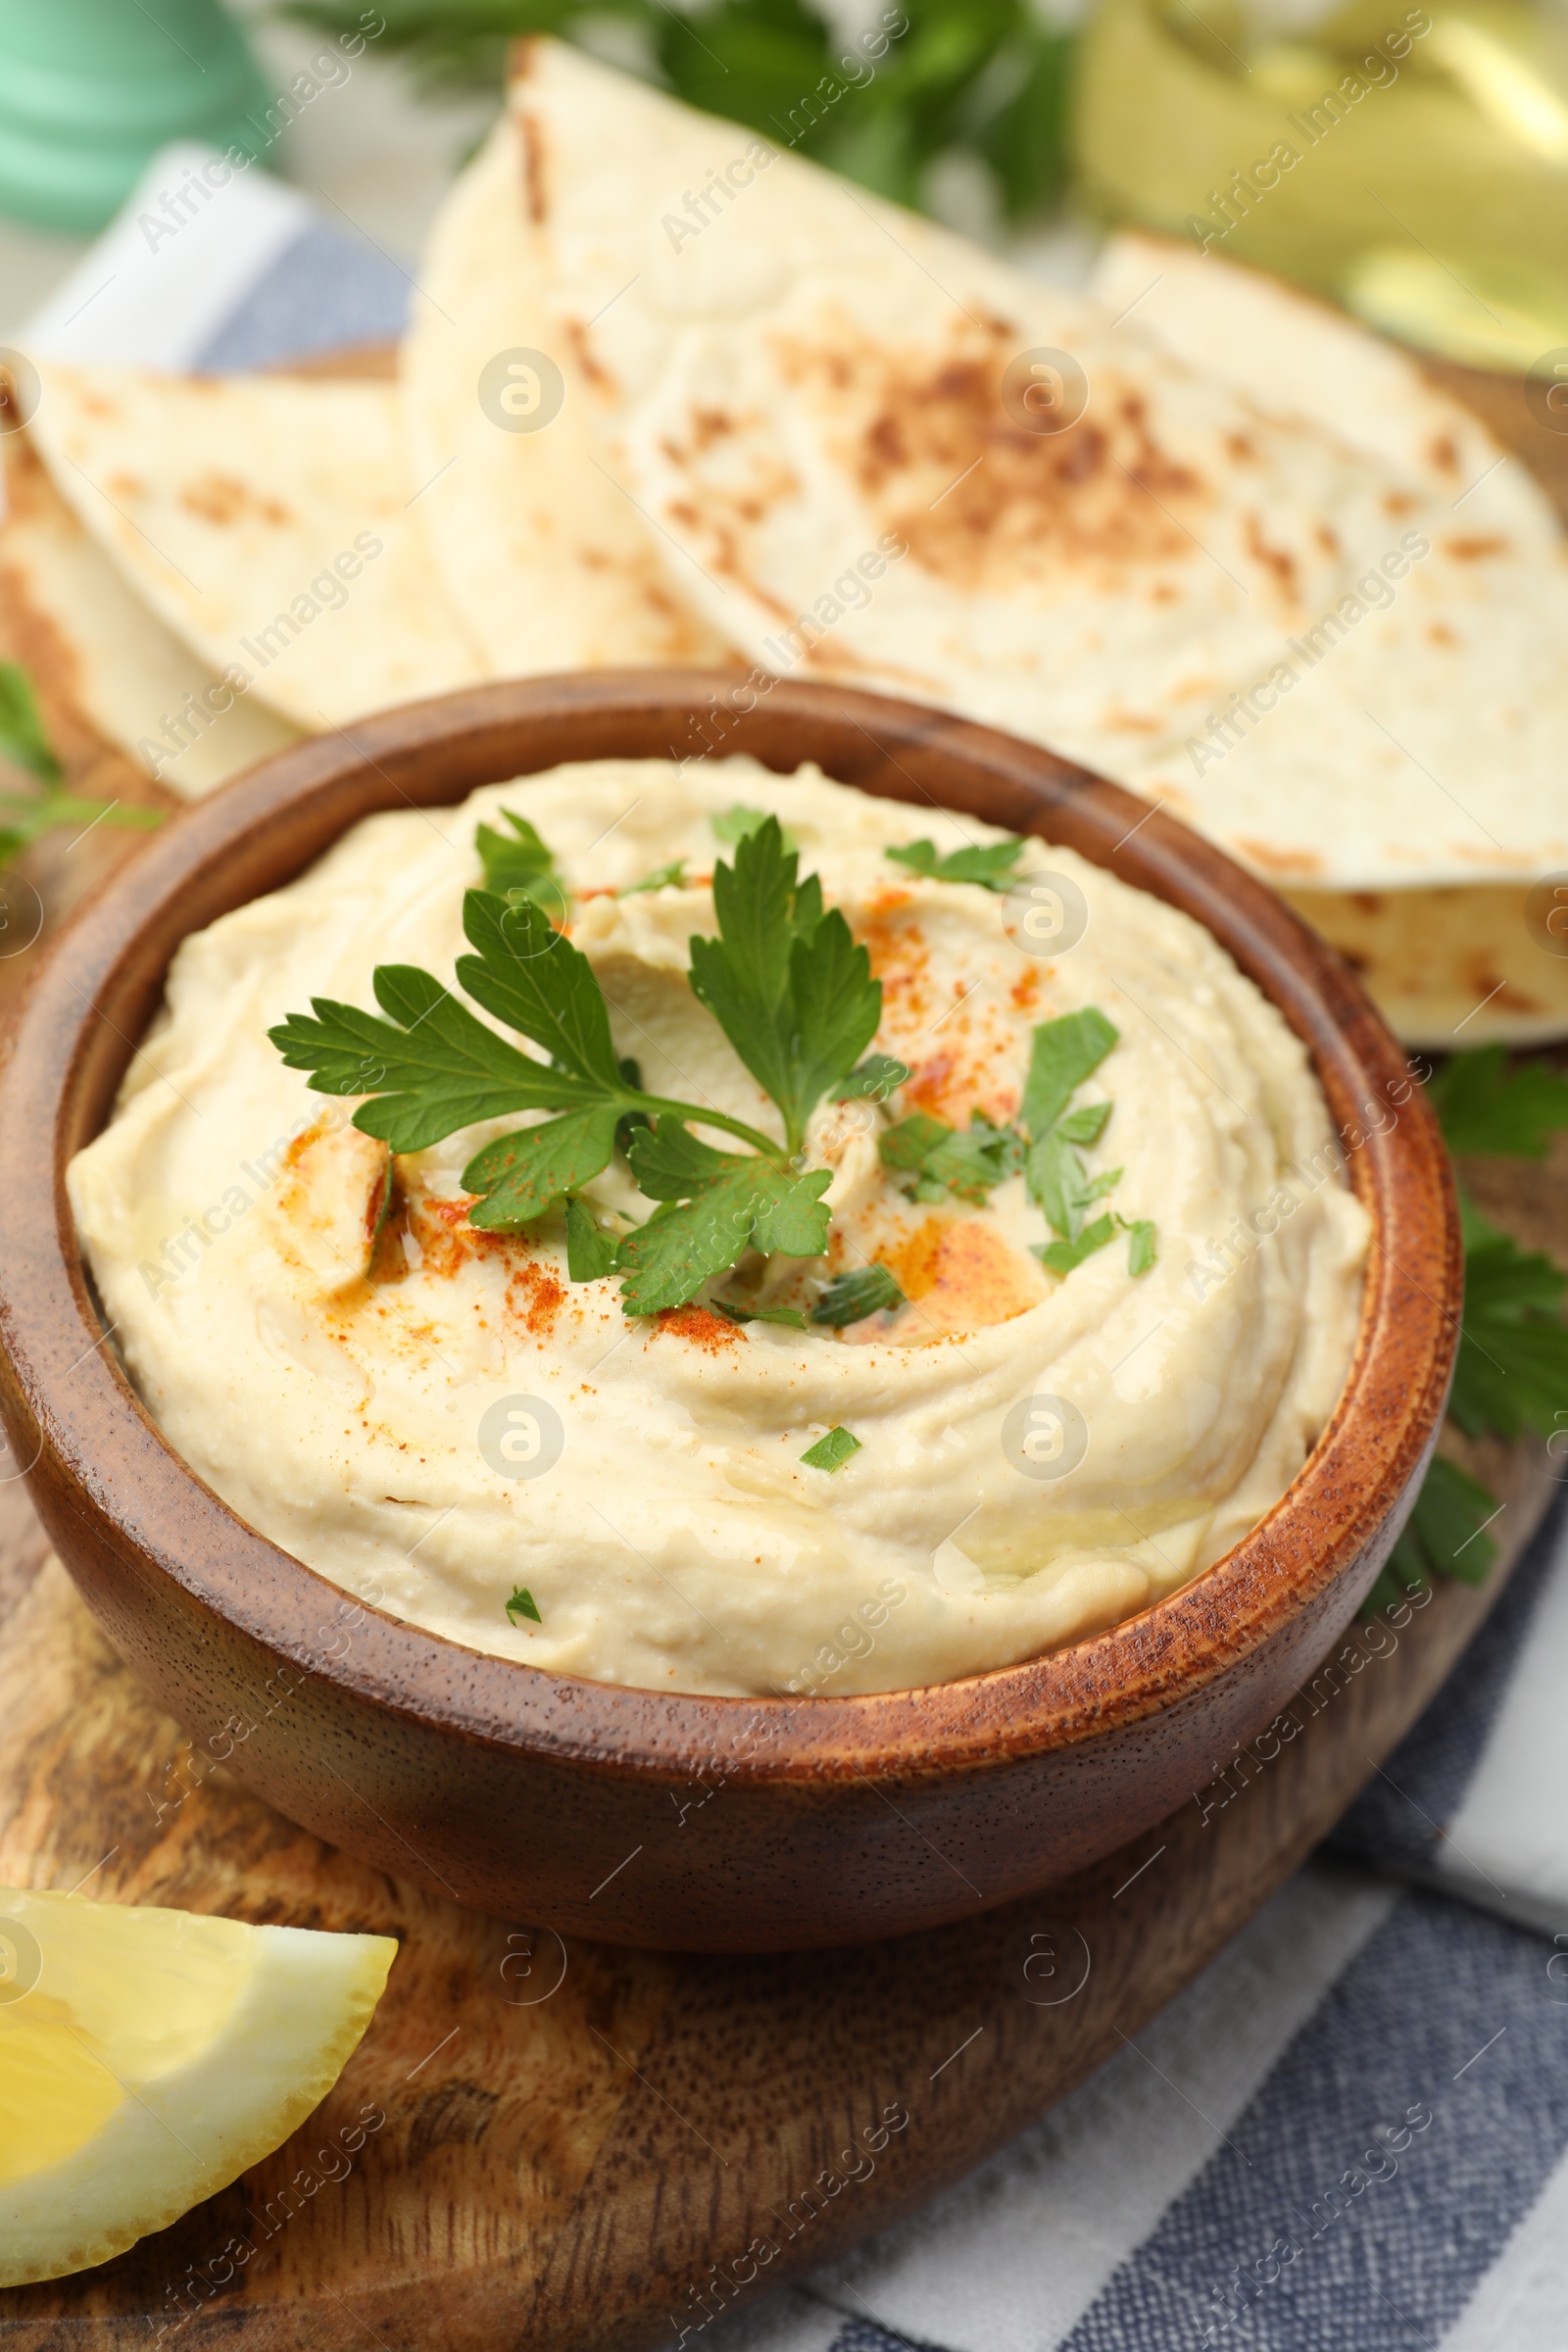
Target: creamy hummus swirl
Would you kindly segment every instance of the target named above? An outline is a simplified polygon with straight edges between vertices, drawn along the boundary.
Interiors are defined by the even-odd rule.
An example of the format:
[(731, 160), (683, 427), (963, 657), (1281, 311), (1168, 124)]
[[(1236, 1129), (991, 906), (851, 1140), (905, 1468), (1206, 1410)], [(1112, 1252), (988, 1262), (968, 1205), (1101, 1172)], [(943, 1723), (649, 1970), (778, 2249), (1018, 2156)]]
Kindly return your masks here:
[[(1043, 926), (1020, 897), (910, 874), (884, 852), (919, 836), (946, 851), (1004, 839), (992, 827), (738, 760), (583, 763), (479, 792), (461, 808), (381, 814), (359, 825), (299, 881), (186, 939), (111, 1123), (69, 1170), (77, 1226), (132, 1381), (176, 1450), (250, 1524), (347, 1591), (469, 1647), (609, 1682), (694, 1692), (861, 1691), (934, 1684), (1042, 1653), (1135, 1612), (1211, 1564), (1282, 1495), (1335, 1408), (1354, 1348), (1368, 1219), (1338, 1176), (1325, 1104), (1300, 1044), (1205, 930), (1065, 851), (1031, 840), (1018, 870), (1052, 877)], [(736, 806), (775, 811), (869, 954), (884, 990), (877, 1046), (911, 1072), (890, 1105), (826, 1102), (811, 1119), (807, 1159), (833, 1170), (830, 1259), (764, 1261), (709, 1287), (808, 1305), (830, 1274), (876, 1259), (896, 1273), (908, 1303), (839, 1331), (725, 1321), (702, 1304), (629, 1322), (614, 1278), (572, 1284), (560, 1211), (518, 1235), (471, 1231), (460, 1172), (505, 1119), (395, 1161), (394, 1214), (377, 1235), (386, 1155), (282, 1061), (266, 1031), (318, 995), (368, 1006), (377, 962), (420, 963), (452, 984), (465, 888), (481, 881), (474, 827), (510, 807), (537, 826), (573, 893), (570, 930), (604, 986), (618, 1054), (637, 1058), (648, 1091), (710, 1104), (778, 1135), (778, 1116), (686, 984), (691, 934), (713, 931), (714, 818)], [(1094, 1005), (1120, 1039), (1074, 1100), (1114, 1103), (1088, 1169), (1120, 1172), (1102, 1206), (1155, 1227), (1155, 1263), (1135, 1275), (1125, 1232), (1060, 1278), (1031, 1252), (1051, 1237), (1019, 1175), (974, 1202), (909, 1200), (877, 1152), (889, 1117), (1013, 1118), (1037, 1024)], [(605, 1222), (642, 1219), (649, 1206), (618, 1158), (587, 1195)], [(834, 1427), (860, 1447), (834, 1473), (801, 1460)], [(678, 858), (682, 883), (615, 896)]]

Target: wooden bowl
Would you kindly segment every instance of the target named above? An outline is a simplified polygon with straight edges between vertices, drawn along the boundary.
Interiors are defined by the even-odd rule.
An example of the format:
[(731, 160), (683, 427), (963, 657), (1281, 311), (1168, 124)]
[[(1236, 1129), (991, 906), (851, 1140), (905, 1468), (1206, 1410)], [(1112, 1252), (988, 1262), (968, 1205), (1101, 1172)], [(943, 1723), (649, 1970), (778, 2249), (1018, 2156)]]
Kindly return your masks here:
[[(1164, 813), (1039, 749), (917, 706), (821, 686), (777, 682), (763, 695), (713, 673), (637, 671), (495, 685), (380, 715), (284, 753), (161, 831), (70, 930), (35, 978), (0, 1072), (0, 1406), (49, 1536), (117, 1647), (200, 1746), (322, 1838), (490, 1912), (608, 1940), (679, 1948), (760, 1950), (824, 1945), (917, 1930), (1020, 1896), (1114, 1848), (1172, 1810), (1272, 1719), (1347, 1626), (1408, 1514), (1442, 1417), (1457, 1341), (1462, 1260), (1453, 1190), (1438, 1130), (1398, 1048), (1343, 963), (1256, 881)], [(1055, 1654), (938, 1687), (861, 1696), (744, 1699), (652, 1693), (542, 1671), (473, 1651), (358, 1604), (243, 1523), (173, 1453), (119, 1370), (85, 1281), (63, 1180), (67, 1160), (103, 1126), (182, 937), (296, 875), (359, 819), (382, 808), (457, 802), (479, 785), (575, 759), (685, 756), (708, 745), (788, 771), (805, 761), (875, 795), (953, 808), (1063, 845), (1197, 917), (1273, 1001), (1309, 1049), (1373, 1227), (1361, 1336), (1343, 1399), (1302, 1473), (1262, 1523), (1196, 1582), (1132, 1618)]]

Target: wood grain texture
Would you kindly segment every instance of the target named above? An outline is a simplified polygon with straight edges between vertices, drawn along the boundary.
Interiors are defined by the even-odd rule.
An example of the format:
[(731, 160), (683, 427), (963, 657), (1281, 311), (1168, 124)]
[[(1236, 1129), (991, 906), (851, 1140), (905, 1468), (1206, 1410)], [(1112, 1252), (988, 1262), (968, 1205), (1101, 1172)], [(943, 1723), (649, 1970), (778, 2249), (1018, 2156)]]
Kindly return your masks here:
[[(44, 964), (9, 1040), (0, 1085), (0, 1406), (50, 1538), (119, 1648), (177, 1717), (208, 1741), (235, 1730), (237, 1770), (284, 1813), (367, 1859), (481, 1908), (522, 1909), (560, 1929), (646, 1946), (773, 1950), (928, 1928), (1054, 1881), (1161, 1818), (1213, 1752), (1259, 1731), (1346, 1627), (1403, 1522), (1441, 1420), (1458, 1327), (1461, 1250), (1449, 1170), (1432, 1115), (1399, 1051), (1346, 966), (1263, 886), (1169, 816), (1046, 751), (926, 708), (844, 689), (780, 681), (746, 702), (723, 673), (643, 670), (494, 684), (370, 717), (348, 737), (309, 741), (266, 762), (158, 835)], [(184, 935), (289, 879), (353, 822), (386, 807), (454, 805), (476, 785), (595, 757), (665, 758), (716, 726), (726, 747), (789, 774), (805, 761), (881, 798), (951, 807), (1068, 848), (1202, 922), (1279, 1009), (1308, 1049), (1372, 1228), (1359, 1336), (1340, 1405), (1288, 1494), (1204, 1575), (1124, 1621), (1053, 1654), (925, 1689), (819, 1698), (712, 1698), (615, 1688), (479, 1654), (356, 1603), (230, 1514), (167, 1446), (113, 1360), (85, 1282), (63, 1181), (71, 1153), (100, 1126)]]
[[(960, 2177), (1061, 2096), (1172, 1998), (1297, 1866), (1438, 1688), (1490, 1605), (1548, 1489), (1538, 1464), (1494, 1450), (1486, 1466), (1509, 1496), (1510, 1547), (1485, 1591), (1447, 1585), (1404, 1626), (1342, 1641), (1334, 1669), (1290, 1710), (1300, 1728), (1227, 1788), (1195, 1791), (1168, 1821), (1047, 1894), (917, 1936), (838, 1951), (760, 1958), (631, 1952), (468, 1912), (332, 1849), (275, 1814), (187, 1738), (123, 1667), (42, 1544), (15, 1484), (0, 1493), (0, 1881), (293, 1925), (395, 1934), (403, 1945), (374, 2023), (330, 2098), (279, 2152), (180, 2222), (92, 2274), (0, 2294), (3, 2352), (139, 2352), (159, 2343), (263, 2352), (330, 2352), (371, 2339), (394, 2351), (637, 2352), (829, 2259)], [(371, 2128), (346, 2178), (330, 2146), (355, 2123)]]

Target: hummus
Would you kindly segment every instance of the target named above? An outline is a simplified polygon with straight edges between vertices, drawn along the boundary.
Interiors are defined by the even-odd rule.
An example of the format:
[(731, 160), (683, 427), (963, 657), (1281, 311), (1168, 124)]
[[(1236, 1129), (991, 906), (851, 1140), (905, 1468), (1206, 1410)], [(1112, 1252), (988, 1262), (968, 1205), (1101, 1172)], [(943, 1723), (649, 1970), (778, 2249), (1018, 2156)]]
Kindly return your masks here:
[[(936, 1683), (1041, 1654), (1137, 1611), (1209, 1566), (1282, 1496), (1337, 1404), (1355, 1343), (1368, 1219), (1341, 1179), (1325, 1104), (1300, 1044), (1204, 929), (1063, 850), (1030, 839), (1009, 892), (919, 874), (885, 854), (919, 837), (946, 853), (1005, 840), (992, 827), (737, 760), (585, 763), (481, 791), (461, 808), (381, 814), (359, 825), (299, 881), (186, 939), (108, 1129), (71, 1163), (70, 1194), (92, 1271), (131, 1380), (175, 1449), (252, 1526), (351, 1593), (472, 1648), (609, 1682), (699, 1693), (857, 1692)], [(735, 808), (774, 811), (869, 956), (884, 994), (876, 1048), (908, 1071), (889, 1102), (825, 1100), (809, 1120), (806, 1164), (832, 1171), (827, 1259), (753, 1258), (682, 1308), (629, 1320), (615, 1279), (569, 1280), (564, 1208), (515, 1234), (472, 1230), (460, 1175), (479, 1146), (539, 1114), (478, 1126), (391, 1164), (341, 1101), (310, 1092), (266, 1032), (320, 996), (369, 1008), (377, 963), (420, 964), (453, 987), (465, 889), (481, 881), (475, 826), (513, 808), (537, 827), (571, 894), (569, 929), (604, 988), (617, 1054), (637, 1059), (648, 1092), (708, 1104), (776, 1136), (780, 1118), (687, 983), (690, 936), (715, 930), (710, 879)], [(1019, 1173), (967, 1200), (901, 1173), (879, 1151), (891, 1121), (1014, 1119), (1038, 1025), (1094, 1007), (1117, 1037), (1072, 1102), (1114, 1106), (1080, 1156), (1116, 1237), (1061, 1275), (1040, 1260), (1053, 1236)], [(839, 1328), (727, 1319), (706, 1303), (714, 1295), (809, 1309), (831, 1275), (875, 1261), (892, 1272), (903, 1301)], [(582, 1196), (597, 1222), (624, 1232), (651, 1208), (619, 1155)], [(617, 896), (679, 860), (677, 879)]]

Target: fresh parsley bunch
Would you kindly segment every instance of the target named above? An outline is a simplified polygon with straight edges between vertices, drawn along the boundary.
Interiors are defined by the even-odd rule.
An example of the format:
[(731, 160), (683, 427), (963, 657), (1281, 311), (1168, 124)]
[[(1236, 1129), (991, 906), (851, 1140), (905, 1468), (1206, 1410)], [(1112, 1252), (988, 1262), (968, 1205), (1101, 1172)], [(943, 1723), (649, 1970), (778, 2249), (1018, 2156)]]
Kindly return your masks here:
[[(827, 8), (803, 0), (710, 0), (708, 5), (668, 6), (664, 0), (379, 0), (386, 26), (377, 48), (403, 54), (429, 89), (500, 89), (508, 45), (516, 35), (546, 31), (592, 45), (609, 21), (622, 33), (614, 53), (693, 106), (745, 124), (899, 202), (919, 207), (925, 198), (929, 166), (944, 153), (964, 152), (987, 167), (1004, 216), (1017, 220), (1054, 199), (1064, 182), (1071, 35), (1042, 22), (1031, 0), (901, 0), (882, 15), (883, 54), (840, 31)], [(359, 0), (285, 0), (279, 13), (336, 35), (362, 31)]]
[[(1568, 1328), (1562, 1312), (1568, 1275), (1543, 1253), (1527, 1251), (1478, 1212), (1461, 1183), (1459, 1197), (1465, 1254), (1465, 1291), (1460, 1345), (1447, 1414), (1471, 1439), (1490, 1433), (1513, 1440), (1529, 1431), (1547, 1439), (1565, 1425), (1559, 1416), (1568, 1411)], [(1513, 1064), (1500, 1045), (1452, 1055), (1430, 1081), (1429, 1095), (1451, 1153), (1543, 1158), (1553, 1131), (1568, 1129), (1568, 1080), (1544, 1062)], [(1496, 1552), (1486, 1527), (1497, 1511), (1496, 1499), (1480, 1480), (1441, 1455), (1433, 1458), (1411, 1518), (1364, 1606), (1370, 1612), (1443, 1575), (1478, 1584), (1484, 1581)]]
[[(684, 1304), (749, 1249), (812, 1258), (827, 1248), (829, 1171), (798, 1168), (807, 1123), (818, 1101), (852, 1072), (880, 1021), (881, 991), (839, 910), (824, 910), (818, 878), (802, 879), (777, 820), (767, 816), (738, 841), (733, 866), (719, 862), (712, 882), (718, 937), (692, 937), (690, 985), (780, 1113), (782, 1142), (717, 1109), (646, 1093), (635, 1065), (616, 1058), (605, 998), (589, 960), (551, 922), (532, 892), (554, 865), (534, 830), (514, 816), (510, 837), (487, 827), (480, 854), (500, 881), (520, 856), (526, 868), (502, 898), (494, 889), (467, 892), (463, 925), (473, 952), (458, 959), (457, 978), (466, 996), (543, 1051), (544, 1059), (508, 1043), (429, 974), (412, 965), (378, 966), (372, 978), (379, 1015), (324, 998), (269, 1032), (289, 1066), (308, 1071), (315, 1091), (368, 1096), (354, 1123), (399, 1152), (417, 1152), (473, 1123), (532, 1109), (555, 1115), (498, 1138), (467, 1162), (462, 1182), (477, 1199), (468, 1221), (479, 1230), (514, 1230), (566, 1200), (569, 1274), (580, 1281), (619, 1272), (625, 1311), (645, 1316)], [(610, 1163), (619, 1139), (639, 1189), (658, 1204), (645, 1223), (617, 1241), (603, 1231), (577, 1194)], [(732, 1136), (745, 1151), (720, 1151), (691, 1132), (695, 1124)]]
[(12, 662), (0, 661), (0, 761), (33, 777), (42, 790), (24, 793), (0, 792), (0, 870), (44, 833), (65, 824), (88, 827), (101, 820), (121, 829), (146, 830), (163, 822), (162, 810), (78, 797), (65, 790), (63, 769), (44, 729), (31, 684), (24, 669)]

